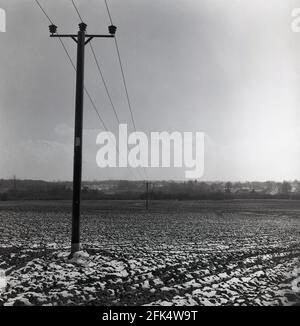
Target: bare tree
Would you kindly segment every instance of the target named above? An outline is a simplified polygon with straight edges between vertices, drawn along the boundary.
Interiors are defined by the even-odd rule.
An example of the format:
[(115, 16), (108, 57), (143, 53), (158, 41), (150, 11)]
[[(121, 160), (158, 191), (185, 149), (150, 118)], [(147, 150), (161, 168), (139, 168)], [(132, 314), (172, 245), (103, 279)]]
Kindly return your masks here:
[(286, 181), (284, 181), (281, 186), (280, 192), (283, 194), (288, 195), (291, 193), (292, 188), (290, 183)]
[(227, 182), (225, 185), (225, 193), (226, 193), (230, 194), (232, 191), (232, 183), (231, 182)]

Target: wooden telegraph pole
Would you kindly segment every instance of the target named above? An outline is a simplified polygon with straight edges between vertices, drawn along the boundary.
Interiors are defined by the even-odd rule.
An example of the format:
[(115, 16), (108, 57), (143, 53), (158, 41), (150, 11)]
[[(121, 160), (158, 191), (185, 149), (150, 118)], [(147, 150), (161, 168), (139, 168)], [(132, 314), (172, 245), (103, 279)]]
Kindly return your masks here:
[(148, 211), (149, 207), (149, 183), (150, 182), (146, 181), (146, 208)]
[(71, 256), (76, 252), (80, 251), (80, 209), (81, 191), (82, 169), (82, 140), (83, 118), (84, 90), (85, 90), (84, 83), (84, 78), (85, 46), (94, 38), (114, 38), (117, 28), (113, 25), (108, 27), (109, 31), (109, 35), (90, 35), (86, 34), (87, 25), (83, 22), (79, 24), (79, 29), (78, 34), (71, 35), (63, 34), (57, 34), (57, 26), (53, 25), (48, 26), (51, 34), (50, 37), (67, 38), (72, 38), (77, 44), (77, 58), (76, 81), (76, 93), (75, 116), (74, 154), (73, 177), (73, 190), (72, 213), (72, 227), (71, 250)]
[(17, 179), (15, 174), (13, 177), (13, 187), (15, 194), (17, 191)]

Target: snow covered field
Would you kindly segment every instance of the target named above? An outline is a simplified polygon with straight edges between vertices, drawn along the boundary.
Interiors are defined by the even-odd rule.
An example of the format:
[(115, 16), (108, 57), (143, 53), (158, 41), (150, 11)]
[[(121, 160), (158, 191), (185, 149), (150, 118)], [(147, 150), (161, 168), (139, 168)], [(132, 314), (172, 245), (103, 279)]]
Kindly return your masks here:
[(85, 202), (82, 211), (82, 233), (83, 251), (72, 260), (68, 260), (70, 232), (70, 202), (46, 202), (0, 203), (0, 270), (4, 270), (6, 286), (0, 293), (0, 305), (190, 305), (292, 305), (300, 303), (300, 203), (295, 201), (174, 202), (154, 202), (149, 212), (144, 211), (143, 202)]

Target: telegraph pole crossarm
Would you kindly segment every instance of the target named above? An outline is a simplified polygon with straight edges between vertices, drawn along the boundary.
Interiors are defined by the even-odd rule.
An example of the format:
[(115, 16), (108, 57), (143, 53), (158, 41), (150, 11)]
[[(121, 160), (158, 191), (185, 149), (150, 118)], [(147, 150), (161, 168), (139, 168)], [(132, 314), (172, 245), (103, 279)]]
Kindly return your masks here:
[[(77, 34), (51, 34), (50, 37), (55, 38), (63, 38), (67, 37), (72, 38), (76, 38), (77, 36)], [(86, 34), (86, 37), (91, 38), (89, 39), (96, 38), (112, 38), (116, 36), (113, 35), (105, 35), (107, 34), (101, 35), (92, 35)]]
[(71, 258), (75, 252), (80, 251), (80, 211), (81, 191), (82, 169), (82, 140), (83, 118), (84, 88), (84, 68), (85, 46), (87, 44), (94, 38), (114, 38), (117, 29), (115, 25), (108, 26), (109, 34), (105, 35), (92, 35), (86, 34), (87, 25), (83, 22), (79, 24), (79, 29), (78, 34), (57, 34), (57, 26), (53, 24), (49, 26), (50, 37), (57, 38), (72, 38), (77, 44), (77, 57), (76, 80), (76, 93), (75, 116), (74, 154), (73, 177), (73, 189), (72, 212), (72, 227), (71, 250)]
[[(108, 27), (109, 31), (110, 34), (95, 34), (91, 35), (89, 34), (85, 34), (85, 37), (89, 39), (87, 42), (94, 38), (114, 38), (117, 29), (116, 26), (112, 25)], [(55, 38), (70, 38), (74, 39), (74, 37), (77, 43), (77, 40), (78, 34), (57, 34), (57, 26), (53, 24), (49, 26), (50, 34), (51, 34), (50, 37)], [(79, 25), (80, 31), (84, 30), (85, 32), (87, 25), (84, 23), (80, 23)]]

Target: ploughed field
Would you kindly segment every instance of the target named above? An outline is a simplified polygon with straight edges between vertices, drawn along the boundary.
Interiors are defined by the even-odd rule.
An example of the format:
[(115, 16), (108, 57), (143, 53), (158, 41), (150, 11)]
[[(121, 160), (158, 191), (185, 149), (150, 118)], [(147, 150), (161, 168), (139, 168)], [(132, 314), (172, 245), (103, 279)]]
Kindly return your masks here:
[(300, 201), (283, 201), (237, 200), (232, 201), (156, 201), (151, 203), (149, 211), (145, 211), (143, 201), (88, 201), (83, 203), (81, 227), (83, 249), (74, 259), (69, 259), (71, 207), (69, 202), (0, 202), (0, 270), (5, 270), (7, 286), (0, 290), (0, 305), (187, 305), (294, 305), (300, 303)]

